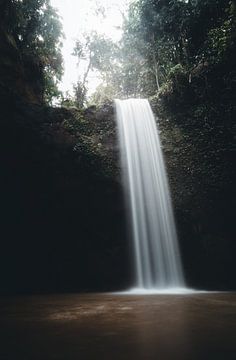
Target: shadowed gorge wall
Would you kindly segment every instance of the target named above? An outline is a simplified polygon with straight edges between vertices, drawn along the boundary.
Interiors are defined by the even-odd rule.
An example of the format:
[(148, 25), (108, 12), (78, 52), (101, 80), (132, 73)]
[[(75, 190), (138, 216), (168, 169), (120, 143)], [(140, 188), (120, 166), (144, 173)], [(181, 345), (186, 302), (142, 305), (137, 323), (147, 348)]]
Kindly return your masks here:
[[(129, 245), (122, 188), (120, 180), (117, 143), (113, 107), (109, 104), (100, 108), (93, 107), (83, 111), (78, 109), (53, 108), (29, 104), (24, 102), (4, 89), (1, 93), (1, 182), (1, 279), (1, 292), (79, 291), (84, 290), (113, 290), (127, 287), (130, 283)], [(172, 125), (164, 115), (160, 114), (159, 123), (177, 222), (179, 241), (183, 258), (185, 272), (189, 285), (201, 288), (224, 289), (234, 288), (234, 268), (233, 253), (234, 249), (232, 192), (232, 172), (230, 166), (221, 168), (226, 162), (212, 164), (211, 168), (212, 176), (206, 177), (205, 170), (208, 165), (202, 162), (198, 149), (204, 149), (200, 144), (190, 143), (189, 137), (181, 132), (181, 128)], [(224, 175), (223, 181), (217, 174), (221, 175), (224, 168)], [(211, 185), (215, 178), (215, 186)], [(186, 165), (190, 170), (186, 172)]]
[(1, 188), (2, 192), (1, 211), (1, 236), (2, 240), (1, 253), (1, 291), (66, 291), (96, 289), (115, 289), (128, 282), (127, 270), (128, 264), (126, 254), (125, 223), (121, 190), (115, 162), (116, 152), (111, 150), (107, 137), (109, 132), (110, 139), (114, 138), (113, 110), (110, 106), (94, 113), (93, 109), (83, 112), (76, 110), (58, 109), (29, 105), (14, 97), (1, 95), (2, 102), (1, 137), (1, 161), (2, 167)]

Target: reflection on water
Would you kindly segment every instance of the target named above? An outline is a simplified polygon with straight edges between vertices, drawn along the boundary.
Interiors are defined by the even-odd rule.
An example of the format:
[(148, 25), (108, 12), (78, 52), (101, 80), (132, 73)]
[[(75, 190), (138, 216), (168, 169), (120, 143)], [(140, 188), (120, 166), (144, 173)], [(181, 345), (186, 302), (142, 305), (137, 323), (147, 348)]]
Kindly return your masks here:
[(169, 294), (171, 295), (188, 294), (207, 293), (207, 291), (199, 290), (195, 290), (190, 288), (184, 287), (175, 287), (155, 288), (143, 288), (137, 287), (139, 288), (132, 288), (125, 291), (119, 292), (113, 294), (128, 295), (158, 295), (162, 294), (166, 295)]
[(64, 359), (68, 360), (75, 359), (101, 360), (106, 359), (152, 359), (234, 359), (236, 352), (235, 332), (236, 328), (236, 295), (231, 293), (205, 293), (188, 295), (148, 295), (144, 296), (104, 294), (39, 296), (23, 298), (4, 298), (0, 299), (1, 308), (0, 313), (1, 324), (0, 333), (1, 340), (0, 359)]

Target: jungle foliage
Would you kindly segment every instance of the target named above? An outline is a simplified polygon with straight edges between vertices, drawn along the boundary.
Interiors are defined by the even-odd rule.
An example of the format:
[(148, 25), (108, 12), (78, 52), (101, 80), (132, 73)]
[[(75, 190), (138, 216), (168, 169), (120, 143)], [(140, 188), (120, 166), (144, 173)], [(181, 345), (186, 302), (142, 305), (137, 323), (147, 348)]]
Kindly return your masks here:
[[(228, 74), (233, 67), (235, 45), (236, 23), (235, 17), (236, 11), (235, 1), (229, 0), (191, 0), (187, 1), (183, 0), (138, 0), (131, 3), (128, 13), (124, 21), (122, 39), (116, 48), (110, 46), (110, 61), (115, 61), (115, 66), (111, 66), (111, 62), (107, 67), (106, 81), (109, 88), (113, 85), (113, 92), (124, 97), (141, 96), (154, 96), (172, 82), (177, 83), (183, 78), (187, 77), (187, 82), (191, 83), (194, 74), (213, 68), (217, 71), (219, 67), (224, 67), (224, 71)], [(112, 67), (112, 75), (110, 70)]]
[(50, 4), (50, 0), (2, 0), (0, 4), (1, 30), (17, 50), (24, 67), (33, 69), (32, 73), (35, 73), (35, 82), (40, 90), (45, 101), (50, 102), (53, 96), (54, 97), (59, 95), (57, 87), (58, 82), (61, 78), (63, 70), (61, 50), (62, 42), (62, 28), (59, 17), (56, 11)]

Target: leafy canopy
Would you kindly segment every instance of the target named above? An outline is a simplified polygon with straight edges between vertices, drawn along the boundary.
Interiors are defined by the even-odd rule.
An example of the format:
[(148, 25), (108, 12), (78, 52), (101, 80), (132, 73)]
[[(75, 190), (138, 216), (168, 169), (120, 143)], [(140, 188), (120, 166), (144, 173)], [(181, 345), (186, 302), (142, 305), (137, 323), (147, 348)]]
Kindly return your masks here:
[(58, 95), (57, 85), (62, 76), (63, 70), (62, 64), (63, 62), (61, 52), (63, 34), (62, 33), (62, 28), (59, 17), (56, 11), (50, 4), (50, 0), (8, 0), (3, 3), (2, 8), (2, 13), (4, 28), (9, 34), (13, 36), (22, 58), (25, 63), (32, 63), (38, 70), (39, 82), (43, 89), (44, 99), (49, 102), (53, 97)]

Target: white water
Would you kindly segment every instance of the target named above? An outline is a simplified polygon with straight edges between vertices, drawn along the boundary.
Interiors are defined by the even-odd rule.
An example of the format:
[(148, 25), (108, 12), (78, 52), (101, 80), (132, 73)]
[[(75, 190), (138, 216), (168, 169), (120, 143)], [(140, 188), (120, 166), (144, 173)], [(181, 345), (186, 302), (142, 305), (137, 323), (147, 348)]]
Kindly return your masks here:
[(134, 257), (134, 270), (135, 274), (134, 287), (133, 291), (137, 293), (161, 291), (168, 292), (184, 291), (185, 286), (172, 208), (169, 189), (157, 127), (151, 108), (148, 101), (144, 99), (129, 99), (123, 101), (119, 100), (115, 100), (116, 105), (120, 147), (121, 151), (121, 162), (128, 204), (130, 211), (130, 217), (132, 230)]

